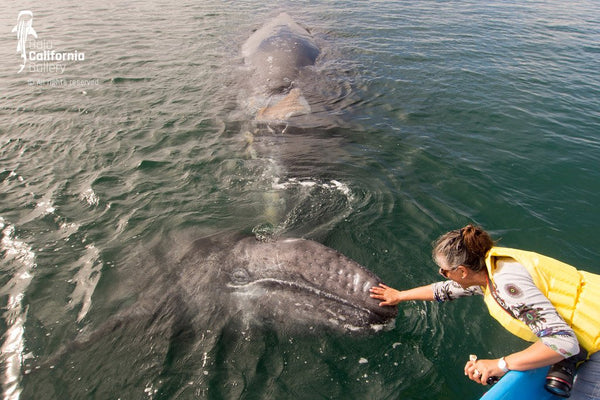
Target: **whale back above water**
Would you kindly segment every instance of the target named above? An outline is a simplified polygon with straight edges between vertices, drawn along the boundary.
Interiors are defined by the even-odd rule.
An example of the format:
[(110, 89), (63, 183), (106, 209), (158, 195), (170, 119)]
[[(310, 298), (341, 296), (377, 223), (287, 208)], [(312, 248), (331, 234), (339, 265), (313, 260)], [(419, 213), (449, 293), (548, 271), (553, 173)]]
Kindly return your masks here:
[(282, 130), (288, 131), (287, 127), (308, 128), (329, 128), (344, 125), (343, 117), (358, 100), (353, 94), (352, 86), (349, 80), (348, 66), (340, 57), (334, 41), (322, 41), (323, 34), (314, 35), (305, 27), (297, 22), (288, 13), (280, 13), (253, 32), (241, 46), (241, 53), (245, 66), (243, 79), (246, 92), (240, 96), (242, 107), (247, 113), (253, 116), (253, 122), (270, 126), (267, 132)]
[(254, 86), (261, 87), (272, 93), (279, 93), (290, 87), (292, 83), (297, 77), (303, 67), (314, 65), (320, 51), (307, 29), (298, 24), (287, 13), (281, 13), (256, 31), (249, 37), (242, 47), (242, 53), (245, 63), (254, 69), (253, 82)]

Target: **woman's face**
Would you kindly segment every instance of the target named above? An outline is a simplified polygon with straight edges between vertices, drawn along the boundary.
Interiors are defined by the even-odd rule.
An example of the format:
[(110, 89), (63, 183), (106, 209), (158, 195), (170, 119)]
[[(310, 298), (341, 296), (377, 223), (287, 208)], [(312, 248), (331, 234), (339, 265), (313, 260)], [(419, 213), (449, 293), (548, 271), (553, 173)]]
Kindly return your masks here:
[(449, 279), (457, 283), (462, 287), (466, 289), (472, 286), (481, 284), (477, 278), (477, 273), (469, 269), (462, 265), (456, 266), (451, 266), (444, 255), (438, 254), (435, 258), (436, 263), (439, 267), (439, 272), (444, 278)]
[(438, 265), (439, 269), (439, 273), (445, 278), (454, 280), (452, 277), (453, 273), (457, 271), (457, 267), (453, 267), (449, 265), (447, 260), (445, 256), (441, 254), (438, 253), (435, 258), (436, 264)]

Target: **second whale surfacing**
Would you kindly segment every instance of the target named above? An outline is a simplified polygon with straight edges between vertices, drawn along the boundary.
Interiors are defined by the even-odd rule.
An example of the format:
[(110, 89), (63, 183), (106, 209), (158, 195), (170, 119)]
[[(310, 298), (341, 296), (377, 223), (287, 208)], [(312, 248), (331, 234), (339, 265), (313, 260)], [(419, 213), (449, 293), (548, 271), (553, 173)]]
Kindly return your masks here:
[(334, 41), (324, 39), (325, 34), (316, 35), (285, 12), (269, 20), (251, 34), (241, 47), (241, 54), (248, 73), (244, 78), (249, 93), (242, 97), (243, 108), (259, 123), (286, 125), (293, 127), (306, 129), (335, 127), (345, 122), (342, 117), (356, 101), (349, 79), (348, 66), (341, 57), (336, 57), (338, 50)]
[(253, 85), (271, 93), (282, 92), (291, 86), (304, 67), (314, 65), (320, 53), (320, 49), (306, 28), (297, 23), (286, 13), (282, 13), (266, 23), (252, 34), (242, 46), (242, 53), (245, 63), (254, 68)]
[(268, 103), (257, 112), (256, 120), (286, 120), (291, 117), (310, 113), (311, 109), (300, 88), (295, 86), (296, 80), (306, 68), (314, 65), (321, 52), (308, 30), (296, 22), (286, 13), (281, 13), (253, 33), (242, 46), (242, 53), (245, 62), (252, 70), (252, 75), (250, 81), (256, 92), (264, 96)]

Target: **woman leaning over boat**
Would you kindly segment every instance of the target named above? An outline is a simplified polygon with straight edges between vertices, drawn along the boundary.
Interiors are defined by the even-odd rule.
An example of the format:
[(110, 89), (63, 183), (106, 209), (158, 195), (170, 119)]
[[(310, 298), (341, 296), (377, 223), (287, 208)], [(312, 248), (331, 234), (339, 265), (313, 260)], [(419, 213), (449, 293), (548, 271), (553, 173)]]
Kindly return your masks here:
[(512, 333), (534, 343), (525, 349), (496, 359), (481, 359), (468, 361), (465, 366), (465, 373), (471, 380), (485, 385), (490, 377), (500, 377), (510, 370), (522, 371), (552, 365), (565, 360), (587, 359), (577, 370), (571, 393), (571, 400), (600, 399), (600, 323), (598, 316), (600, 308), (600, 275), (579, 271), (573, 267), (552, 258), (528, 251), (497, 247), (488, 233), (478, 227), (469, 225), (461, 229), (451, 231), (443, 235), (434, 243), (433, 257), (439, 268), (439, 273), (448, 280), (403, 291), (397, 290), (383, 284), (371, 289), (371, 297), (381, 300), (380, 306), (395, 305), (403, 301), (416, 300), (435, 300), (443, 302), (466, 296), (483, 295), (490, 314)]

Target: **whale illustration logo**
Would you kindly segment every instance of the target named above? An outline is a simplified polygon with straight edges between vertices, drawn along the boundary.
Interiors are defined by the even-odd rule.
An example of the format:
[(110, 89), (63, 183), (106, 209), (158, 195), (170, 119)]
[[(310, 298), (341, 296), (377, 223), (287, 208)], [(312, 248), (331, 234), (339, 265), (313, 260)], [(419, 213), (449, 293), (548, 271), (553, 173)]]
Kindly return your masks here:
[(17, 53), (21, 52), (21, 57), (23, 60), (23, 64), (22, 64), (18, 73), (22, 72), (25, 67), (26, 61), (27, 61), (26, 48), (27, 39), (29, 35), (34, 36), (37, 40), (37, 34), (32, 26), (33, 20), (33, 12), (28, 10), (24, 10), (19, 12), (17, 19), (17, 24), (12, 30), (13, 33), (16, 32), (18, 41), (17, 46)]

